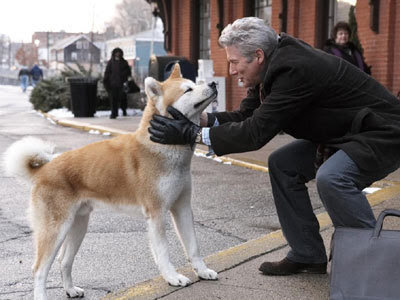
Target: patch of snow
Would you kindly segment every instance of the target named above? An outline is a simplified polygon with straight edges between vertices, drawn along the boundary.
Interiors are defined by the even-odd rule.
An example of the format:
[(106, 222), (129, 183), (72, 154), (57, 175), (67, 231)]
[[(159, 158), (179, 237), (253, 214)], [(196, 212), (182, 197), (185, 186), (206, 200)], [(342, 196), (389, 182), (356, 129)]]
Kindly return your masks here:
[(363, 192), (366, 194), (371, 194), (377, 191), (381, 190), (381, 188), (375, 187), (368, 187), (364, 189), (363, 188)]

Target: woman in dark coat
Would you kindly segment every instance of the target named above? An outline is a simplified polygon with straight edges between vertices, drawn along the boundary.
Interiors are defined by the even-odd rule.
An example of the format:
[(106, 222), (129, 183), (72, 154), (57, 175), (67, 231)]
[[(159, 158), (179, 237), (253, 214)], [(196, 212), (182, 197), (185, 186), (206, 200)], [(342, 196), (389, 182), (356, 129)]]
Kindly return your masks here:
[(125, 117), (127, 115), (126, 108), (126, 96), (123, 89), (124, 84), (128, 79), (131, 75), (131, 69), (129, 65), (123, 56), (123, 51), (119, 48), (115, 48), (112, 52), (111, 58), (108, 63), (105, 70), (103, 82), (104, 86), (108, 93), (111, 100), (111, 110), (112, 112), (110, 116), (111, 119), (115, 119), (118, 115), (119, 104)]
[(349, 40), (351, 36), (351, 29), (348, 23), (344, 22), (338, 22), (332, 30), (331, 39), (328, 39), (325, 45), (324, 50), (326, 52), (344, 59), (349, 62), (356, 66), (365, 72), (370, 75), (371, 73), (370, 71), (371, 67), (366, 64), (360, 50), (356, 46), (356, 45)]
[(374, 228), (376, 221), (369, 203), (362, 190), (372, 183), (385, 177), (400, 167), (400, 103), (395, 96), (376, 80), (345, 60), (316, 49), (302, 41), (285, 34), (278, 35), (261, 19), (250, 17), (237, 20), (224, 29), (219, 39), (219, 44), (225, 48), (229, 65), (230, 74), (238, 78), (249, 91), (237, 111), (212, 113), (204, 116), (201, 127), (191, 122), (174, 108), (169, 107), (168, 111), (175, 119), (155, 115), (149, 129), (151, 141), (167, 144), (189, 144), (200, 141), (212, 147), (217, 155), (244, 152), (260, 149), (282, 130), (298, 139), (273, 152), (268, 159), (269, 172), (274, 200), (282, 230), (291, 248), (286, 257), (279, 262), (265, 262), (259, 268), (264, 275), (288, 275), (300, 273), (326, 273), (327, 263), (326, 251), (319, 230), (319, 224), (312, 207), (306, 184), (315, 178), (319, 196), (335, 227), (341, 226), (348, 227)]

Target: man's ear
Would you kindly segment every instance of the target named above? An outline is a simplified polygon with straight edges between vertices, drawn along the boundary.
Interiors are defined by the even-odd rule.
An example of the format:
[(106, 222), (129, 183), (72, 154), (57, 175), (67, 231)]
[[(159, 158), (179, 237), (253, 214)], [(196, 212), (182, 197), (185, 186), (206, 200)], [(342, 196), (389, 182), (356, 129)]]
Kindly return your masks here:
[(265, 54), (263, 50), (259, 48), (255, 51), (255, 56), (257, 60), (258, 63), (261, 64), (265, 61)]
[(145, 80), (145, 92), (148, 97), (148, 98), (153, 99), (158, 97), (162, 95), (161, 85), (158, 81), (151, 77), (147, 77)]

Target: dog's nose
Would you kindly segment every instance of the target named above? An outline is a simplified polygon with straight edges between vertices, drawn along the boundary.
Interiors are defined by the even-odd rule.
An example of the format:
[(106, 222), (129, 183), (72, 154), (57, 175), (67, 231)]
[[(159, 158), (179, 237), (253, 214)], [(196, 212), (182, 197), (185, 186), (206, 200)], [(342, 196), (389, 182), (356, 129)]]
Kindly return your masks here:
[(217, 85), (214, 81), (210, 83), (209, 82), (208, 86), (214, 89), (216, 89)]

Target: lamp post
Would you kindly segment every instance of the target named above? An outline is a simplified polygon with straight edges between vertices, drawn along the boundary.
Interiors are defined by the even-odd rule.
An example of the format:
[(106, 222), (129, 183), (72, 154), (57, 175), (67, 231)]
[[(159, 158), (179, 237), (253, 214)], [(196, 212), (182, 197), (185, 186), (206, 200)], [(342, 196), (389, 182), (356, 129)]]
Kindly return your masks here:
[(35, 48), (36, 52), (38, 66), (40, 63), (39, 64), (40, 60), (40, 56), (39, 49), (40, 41), (39, 39), (35, 39), (34, 42), (35, 46), (36, 46)]

